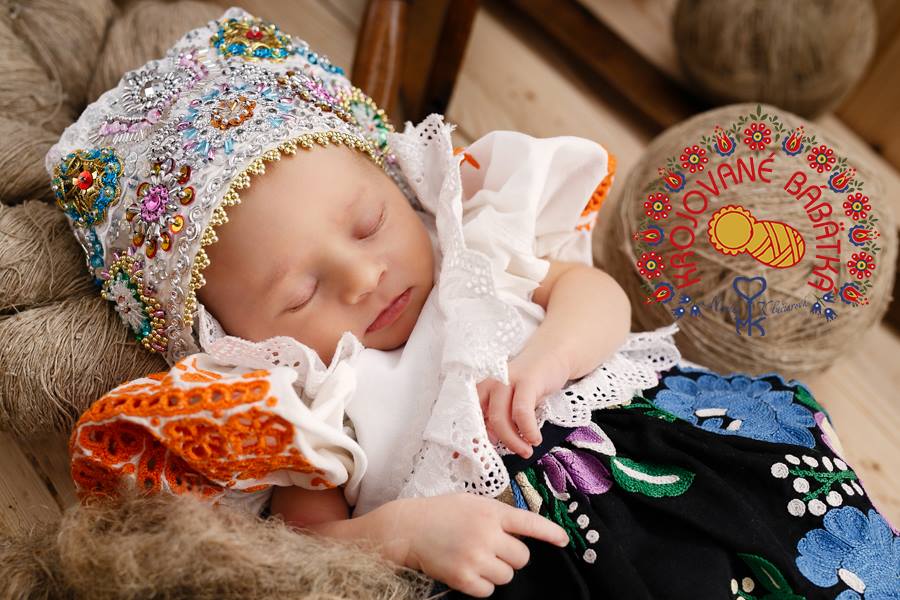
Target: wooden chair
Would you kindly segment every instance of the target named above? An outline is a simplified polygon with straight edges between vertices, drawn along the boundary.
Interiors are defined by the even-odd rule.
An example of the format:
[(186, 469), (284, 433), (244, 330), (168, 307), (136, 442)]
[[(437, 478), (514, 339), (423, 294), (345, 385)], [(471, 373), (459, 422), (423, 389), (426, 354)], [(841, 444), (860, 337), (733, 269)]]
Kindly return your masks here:
[(458, 74), (479, 2), (474, 0), (369, 0), (359, 32), (351, 76), (352, 80), (398, 123), (408, 119), (416, 122), (433, 112), (445, 113)]

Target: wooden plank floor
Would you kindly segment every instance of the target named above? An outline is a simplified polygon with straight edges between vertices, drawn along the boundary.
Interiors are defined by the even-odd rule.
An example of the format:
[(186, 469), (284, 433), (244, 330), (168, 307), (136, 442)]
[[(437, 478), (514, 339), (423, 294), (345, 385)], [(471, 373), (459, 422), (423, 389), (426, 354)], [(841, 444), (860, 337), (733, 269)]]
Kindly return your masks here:
[[(642, 115), (612, 86), (586, 85), (565, 54), (525, 20), (489, 0), (477, 16), (460, 77), (448, 111), (448, 119), (458, 125), (455, 142), (461, 146), (493, 129), (512, 129), (538, 136), (578, 135), (599, 141), (619, 157), (618, 182), (600, 212), (600, 222), (607, 218), (628, 173), (658, 129)], [(900, 341), (897, 333), (881, 324), (871, 330), (845, 358), (823, 374), (805, 380), (817, 398), (830, 410), (850, 461), (860, 473), (869, 494), (893, 523), (900, 523)], [(0, 533), (25, 529), (37, 521), (53, 518), (75, 501), (69, 473), (64, 433), (21, 442), (0, 432)], [(299, 0), (289, 4), (272, 0), (217, 0), (223, 7), (236, 4), (279, 24), (283, 29), (300, 36), (339, 65), (350, 67), (364, 0)], [(900, 176), (831, 114), (816, 121), (839, 130), (843, 140), (883, 166), (889, 189), (900, 191)], [(663, 70), (673, 64), (665, 44), (645, 50)], [(626, 12), (625, 17), (634, 19), (641, 11)], [(598, 2), (615, 8), (618, 2)], [(900, 204), (900, 194), (889, 194)]]

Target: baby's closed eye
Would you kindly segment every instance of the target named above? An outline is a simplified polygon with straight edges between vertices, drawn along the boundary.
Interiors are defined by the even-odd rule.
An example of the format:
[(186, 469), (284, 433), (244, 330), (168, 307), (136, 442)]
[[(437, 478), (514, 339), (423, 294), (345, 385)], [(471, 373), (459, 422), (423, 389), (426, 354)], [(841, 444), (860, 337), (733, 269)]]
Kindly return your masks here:
[[(367, 239), (372, 237), (380, 231), (384, 226), (387, 220), (388, 211), (386, 201), (375, 218), (369, 220), (373, 223), (367, 227), (364, 234), (360, 239)], [(304, 292), (288, 303), (288, 307), (285, 312), (292, 313), (296, 313), (300, 311), (310, 303), (318, 289), (318, 279), (311, 292)]]

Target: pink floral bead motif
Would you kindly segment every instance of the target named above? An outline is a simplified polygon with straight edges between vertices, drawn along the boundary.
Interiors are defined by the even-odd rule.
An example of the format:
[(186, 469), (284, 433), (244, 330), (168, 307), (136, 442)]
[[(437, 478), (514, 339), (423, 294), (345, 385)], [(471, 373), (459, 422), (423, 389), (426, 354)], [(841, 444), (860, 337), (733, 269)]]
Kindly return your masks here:
[(830, 171), (836, 160), (833, 149), (829, 148), (823, 144), (816, 148), (811, 149), (810, 153), (807, 157), (810, 167), (820, 173), (826, 171)]
[(848, 200), (843, 202), (843, 206), (846, 215), (856, 221), (860, 219), (864, 219), (872, 209), (871, 205), (868, 203), (869, 198), (858, 191), (857, 193), (848, 195)]
[(178, 167), (171, 158), (160, 163), (152, 165), (148, 176), (138, 185), (134, 199), (126, 211), (126, 218), (131, 224), (132, 246), (137, 249), (144, 245), (148, 259), (154, 257), (158, 247), (168, 252), (172, 246), (172, 237), (184, 228), (185, 220), (179, 207), (191, 204), (196, 196), (193, 186), (186, 185), (191, 176), (191, 167), (184, 165)]
[(857, 279), (870, 278), (875, 267), (874, 257), (866, 252), (860, 252), (851, 254), (851, 259), (847, 263), (851, 275), (855, 276)]
[(771, 129), (761, 122), (754, 122), (744, 129), (744, 143), (753, 151), (760, 151), (765, 149), (767, 145), (771, 143)]
[(702, 172), (709, 160), (706, 154), (706, 150), (696, 145), (689, 147), (685, 147), (683, 152), (679, 157), (682, 167), (688, 169), (690, 173)]

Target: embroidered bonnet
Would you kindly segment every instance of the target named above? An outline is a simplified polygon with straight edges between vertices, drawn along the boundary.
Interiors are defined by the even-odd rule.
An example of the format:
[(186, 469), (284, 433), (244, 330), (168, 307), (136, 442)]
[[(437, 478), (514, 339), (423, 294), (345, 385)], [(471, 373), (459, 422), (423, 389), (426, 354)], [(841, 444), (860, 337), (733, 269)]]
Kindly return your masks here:
[(219, 20), (187, 33), (162, 57), (124, 75), (118, 85), (87, 107), (76, 123), (67, 128), (45, 159), (58, 206), (65, 212), (75, 235), (85, 252), (87, 267), (101, 291), (144, 347), (163, 356), (170, 365), (199, 349), (197, 290), (204, 285), (203, 270), (210, 262), (203, 248), (216, 241), (215, 227), (227, 222), (226, 207), (240, 203), (239, 190), (250, 186), (250, 176), (264, 172), (264, 163), (318, 144), (339, 143), (363, 152), (395, 180), (413, 204), (417, 203), (404, 180), (387, 143), (392, 128), (383, 112), (360, 89), (353, 87), (341, 69), (311, 50), (307, 43), (238, 8), (230, 8)]

